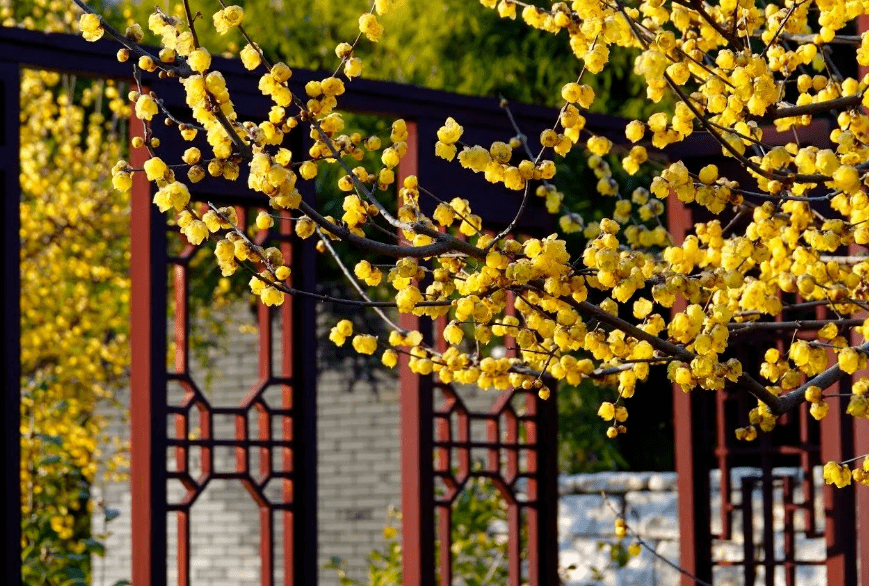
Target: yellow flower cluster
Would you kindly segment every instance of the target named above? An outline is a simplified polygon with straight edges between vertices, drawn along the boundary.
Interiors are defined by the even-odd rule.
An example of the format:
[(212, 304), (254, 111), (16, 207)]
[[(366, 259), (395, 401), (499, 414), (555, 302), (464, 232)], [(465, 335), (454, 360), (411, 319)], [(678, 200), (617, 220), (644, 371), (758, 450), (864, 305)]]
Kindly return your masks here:
[[(104, 81), (82, 84), (55, 72), (22, 70), (20, 103), (21, 271), (21, 483), (24, 550), (51, 551), (53, 556), (86, 554), (86, 540), (91, 537), (89, 516), (97, 504), (82, 494), (94, 482), (122, 480), (128, 467), (128, 445), (107, 437), (107, 423), (123, 414), (112, 408), (114, 397), (127, 386), (130, 360), (129, 189), (114, 190), (107, 171), (122, 154), (120, 129), (132, 111), (117, 83)], [(74, 105), (70, 99), (73, 88), (80, 99)]]
[(846, 466), (830, 461), (825, 464), (823, 468), (823, 476), (826, 484), (835, 484), (836, 487), (841, 488), (850, 485), (852, 477), (851, 469)]
[(371, 42), (378, 42), (383, 35), (384, 31), (383, 26), (379, 22), (374, 14), (368, 13), (359, 17), (359, 29)]
[(104, 31), (102, 27), (101, 19), (97, 14), (85, 13), (80, 17), (79, 26), (83, 37), (88, 41), (94, 42), (102, 38)]
[(355, 267), (354, 272), (357, 278), (363, 281), (367, 286), (376, 286), (383, 280), (383, 272), (377, 267), (373, 267), (369, 261), (365, 260), (361, 260)]
[(437, 136), (438, 140), (435, 146), (435, 155), (450, 161), (454, 160), (457, 150), (455, 144), (461, 137), (464, 128), (456, 122), (452, 117), (449, 117), (441, 128), (437, 132)]
[[(869, 459), (865, 458), (864, 459), (861, 467), (855, 467), (852, 472), (852, 478), (857, 482), (865, 486), (869, 486)], [(830, 480), (835, 480), (832, 474), (830, 476)], [(826, 476), (824, 480), (827, 480)]]
[(330, 330), (329, 339), (338, 346), (342, 346), (346, 340), (346, 338), (353, 334), (353, 326), (351, 321), (345, 319), (340, 321)]
[[(525, 188), (527, 182), (533, 180), (548, 180), (555, 176), (555, 166), (552, 161), (544, 160), (537, 163), (526, 159), (521, 161), (515, 166), (508, 163), (512, 157), (512, 148), (509, 144), (499, 141), (495, 141), (488, 150), (481, 146), (465, 147), (458, 155), (458, 161), (464, 168), (469, 169), (476, 173), (483, 173), (486, 180), (491, 183), (503, 183), (506, 188), (519, 191)], [(441, 140), (437, 143), (444, 146), (437, 150), (435, 154), (451, 161), (456, 155), (456, 146), (451, 143), (445, 143)], [(445, 137), (450, 138), (448, 134), (444, 133)], [(448, 128), (447, 124), (441, 130)]]
[(243, 7), (236, 5), (230, 5), (214, 13), (213, 17), (213, 21), (215, 29), (221, 35), (225, 34), (230, 30), (239, 26), (243, 20), (244, 14)]

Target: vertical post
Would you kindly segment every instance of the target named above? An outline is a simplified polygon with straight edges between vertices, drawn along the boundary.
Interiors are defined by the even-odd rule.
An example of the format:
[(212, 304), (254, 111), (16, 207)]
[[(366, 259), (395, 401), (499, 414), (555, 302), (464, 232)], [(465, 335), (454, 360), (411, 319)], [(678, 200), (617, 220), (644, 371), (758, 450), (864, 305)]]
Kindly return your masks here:
[[(855, 488), (853, 484), (841, 489), (830, 486), (824, 486), (825, 516), (826, 514), (825, 531), (827, 547), (826, 567), (828, 584), (857, 584), (857, 549)], [(852, 417), (846, 414), (847, 399), (837, 395), (849, 392), (849, 384), (845, 378), (829, 387), (829, 394), (834, 395), (830, 400), (830, 409), (828, 414), (821, 422), (821, 462), (834, 461), (839, 462), (854, 457), (854, 443)]]
[[(403, 556), (403, 578), (405, 586), (432, 586), (435, 582), (434, 538), (433, 451), (432, 431), (433, 387), (431, 376), (418, 376), (409, 369), (407, 356), (401, 355), (399, 364), (401, 457)], [(425, 331), (421, 322), (426, 321), (412, 316), (403, 315), (399, 323), (404, 329)]]
[[(132, 573), (138, 586), (164, 586), (167, 580), (166, 511), (166, 356), (167, 265), (165, 219), (151, 202), (151, 188), (145, 177), (139, 172), (134, 175), (131, 197), (131, 351), (131, 483), (132, 509)], [(147, 158), (147, 150), (131, 148), (131, 164), (140, 169)], [(142, 123), (134, 117), (131, 121), (131, 136), (144, 136)]]
[[(861, 561), (859, 572), (859, 581), (854, 583), (864, 586), (869, 586), (869, 490), (859, 487), (856, 491), (856, 516), (853, 520), (856, 524), (857, 546), (856, 557)], [(851, 418), (854, 426), (854, 437), (869, 438), (869, 423), (865, 419)], [(857, 447), (861, 450), (865, 450), (865, 443)]]
[[(743, 478), (741, 486), (741, 501), (744, 505), (749, 502), (749, 506), (744, 506), (744, 513), (742, 517), (743, 549), (744, 576), (743, 580), (746, 585), (754, 585), (756, 580), (755, 552), (754, 543), (753, 514), (745, 514), (745, 511), (751, 511), (752, 495), (752, 490), (757, 479), (756, 477)], [(684, 535), (680, 535), (680, 539), (685, 539)]]
[[(537, 450), (529, 455), (529, 470), (534, 472), (534, 479), (528, 479), (528, 498), (535, 504), (526, 509), (526, 520), (528, 528), (528, 563), (529, 571), (528, 582), (530, 586), (557, 586), (560, 582), (558, 574), (558, 549), (554, 544), (558, 543), (557, 528), (557, 507), (558, 499), (557, 476), (557, 455), (558, 451), (557, 432), (557, 424), (556, 381), (547, 379), (546, 384), (551, 390), (551, 396), (546, 400), (540, 399), (532, 393), (527, 394), (527, 411), (537, 416), (527, 434), (528, 442), (537, 444)], [(518, 541), (522, 538), (518, 534), (510, 538)]]
[[(674, 384), (672, 388), (674, 408), (675, 460), (679, 505), (680, 553), (680, 566), (700, 579), (712, 582), (709, 475), (705, 462), (706, 453), (703, 448), (708, 441), (703, 424), (708, 414), (699, 401), (703, 398), (696, 393), (684, 393), (679, 386)], [(672, 194), (667, 200), (668, 225), (676, 243), (681, 243), (691, 225), (691, 212)], [(695, 581), (682, 573), (680, 586), (694, 586)], [(678, 301), (673, 311), (684, 309), (684, 301)]]
[(3, 191), (4, 218), (2, 275), (4, 280), (3, 294), (2, 347), (5, 365), (3, 404), (3, 450), (5, 469), (2, 482), (4, 503), (2, 515), (3, 549), (7, 553), (4, 574), (10, 586), (21, 584), (21, 549), (20, 438), (19, 434), (20, 410), (20, 243), (19, 124), (19, 103), (20, 81), (18, 63), (1, 63), (0, 68), (0, 107), (3, 113), (0, 123), (0, 179)]
[[(435, 582), (434, 529), (433, 422), (433, 385), (431, 376), (418, 376), (410, 370), (407, 357), (402, 354), (399, 363), (402, 503), (403, 561), (403, 586), (432, 586)], [(419, 174), (419, 130), (415, 122), (408, 122), (408, 150), (398, 166), (397, 181), (400, 186), (406, 176)], [(426, 341), (431, 342), (431, 322), (411, 315), (401, 315), (399, 323), (402, 328), (421, 331)]]
[[(284, 513), (285, 585), (315, 586), (318, 582), (317, 481), (317, 395), (316, 304), (310, 297), (294, 295), (281, 307), (283, 324), (282, 375), (292, 378), (292, 389), (284, 389), (284, 407), (292, 407), (292, 418), (284, 418), (284, 437), (292, 440), (292, 481), (284, 484), (285, 502), (293, 502), (292, 513)], [(302, 291), (316, 291), (316, 261), (315, 238), (282, 245), (292, 260), (292, 283)], [(313, 182), (302, 182), (300, 189), (304, 200), (312, 206), (317, 206)], [(308, 138), (297, 131), (300, 136), (294, 158), (301, 160)], [(281, 219), (281, 234), (290, 234), (292, 230), (289, 220)]]
[[(260, 523), (259, 541), (260, 555), (260, 586), (275, 586), (274, 575), (274, 517), (271, 509), (267, 503), (258, 502)], [(259, 302), (257, 306), (258, 334), (259, 380), (268, 380), (274, 375), (273, 354), (273, 338), (272, 313), (271, 308)], [(255, 407), (257, 414), (257, 434), (260, 440), (267, 441), (272, 440), (271, 414), (258, 403)], [(271, 447), (263, 445), (259, 449), (259, 469), (255, 472), (260, 478), (269, 477), (273, 466)], [(281, 335), (287, 337), (283, 330), (292, 327), (292, 314), (289, 315), (289, 323), (285, 322), (286, 310), (279, 312), (281, 323)], [(293, 259), (285, 243), (281, 242), (280, 246), (287, 266), (292, 267)], [(292, 355), (293, 349), (291, 334), (287, 345), (280, 346), (283, 352)], [(286, 220), (280, 219), (276, 227), (278, 232), (284, 232)], [(282, 402), (286, 400), (286, 395), (293, 391), (284, 387), (282, 391)], [(292, 300), (286, 298), (283, 306), (292, 306)], [(237, 430), (237, 439), (243, 439), (239, 435)]]
[[(860, 566), (859, 585), (864, 586), (869, 586), (869, 491), (862, 489), (856, 491), (856, 515), (855, 520), (858, 539), (858, 557), (862, 562)], [(866, 420), (853, 417), (854, 437), (865, 438), (869, 437), (869, 424)], [(857, 33), (861, 34), (869, 30), (869, 16), (863, 15), (857, 18)], [(861, 66), (857, 70), (861, 80), (869, 71), (869, 67)], [(854, 446), (858, 450), (863, 450), (864, 446)], [(851, 340), (852, 344), (857, 340)]]
[[(189, 300), (189, 273), (187, 265), (174, 264), (172, 287), (174, 294), (174, 372), (179, 373), (189, 373), (189, 343), (190, 323)], [(191, 512), (189, 507), (178, 511), (175, 515), (176, 536), (177, 574), (178, 586), (191, 586)], [(176, 438), (188, 438), (191, 412), (186, 415), (176, 414)], [(189, 471), (190, 447), (185, 446), (176, 448), (176, 457), (178, 461), (178, 470)], [(193, 398), (192, 389), (185, 389), (185, 399)], [(169, 522), (167, 518), (167, 530)]]

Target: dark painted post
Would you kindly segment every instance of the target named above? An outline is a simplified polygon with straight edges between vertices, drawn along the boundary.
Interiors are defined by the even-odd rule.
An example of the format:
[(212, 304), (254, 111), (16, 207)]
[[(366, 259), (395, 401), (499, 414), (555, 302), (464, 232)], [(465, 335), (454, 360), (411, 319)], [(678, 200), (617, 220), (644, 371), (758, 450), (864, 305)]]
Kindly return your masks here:
[(20, 240), (19, 232), (20, 218), (19, 149), (19, 95), (20, 87), (19, 68), (16, 63), (0, 63), (0, 110), (3, 114), (0, 130), (0, 179), (3, 191), (4, 216), (2, 276), (3, 282), (2, 346), (5, 365), (3, 404), (3, 452), (5, 460), (5, 472), (2, 482), (3, 510), (2, 514), (3, 548), (7, 555), (4, 572), (10, 586), (16, 586), (21, 583), (20, 527), (21, 523), (20, 462), (20, 437), (18, 432), (20, 420)]
[[(292, 489), (292, 533), (285, 533), (285, 586), (314, 586), (318, 583), (317, 480), (317, 402), (316, 303), (311, 297), (296, 295), (280, 311), (291, 312), (292, 340), (286, 340), (287, 333), (283, 332), (284, 340), (290, 345), (282, 349), (283, 375), (292, 375), (292, 409), (293, 469), (295, 473)], [(302, 291), (317, 291), (315, 238), (303, 240), (296, 239), (290, 244), (293, 272), (292, 283)], [(313, 182), (301, 182), (300, 189), (304, 200), (314, 206), (316, 197)], [(301, 160), (310, 139), (297, 130), (300, 140), (295, 144), (294, 160)], [(288, 221), (282, 221), (287, 232), (293, 231)], [(285, 531), (289, 530), (290, 520), (285, 515)], [(288, 557), (291, 548), (293, 558)]]
[[(858, 559), (863, 561), (860, 566), (859, 584), (863, 586), (869, 586), (869, 546), (869, 490), (856, 489), (856, 531), (858, 539), (857, 550)], [(852, 419), (854, 428), (853, 433), (855, 438), (869, 438), (869, 424), (866, 420), (854, 417)], [(857, 28), (858, 34), (862, 34), (869, 30), (869, 16), (863, 15), (857, 18)], [(861, 79), (869, 73), (869, 67), (859, 65), (858, 74)], [(856, 254), (858, 249), (857, 245), (850, 245), (848, 254)], [(856, 445), (854, 449), (859, 450), (864, 449), (862, 445)], [(850, 340), (856, 345), (857, 340)]]

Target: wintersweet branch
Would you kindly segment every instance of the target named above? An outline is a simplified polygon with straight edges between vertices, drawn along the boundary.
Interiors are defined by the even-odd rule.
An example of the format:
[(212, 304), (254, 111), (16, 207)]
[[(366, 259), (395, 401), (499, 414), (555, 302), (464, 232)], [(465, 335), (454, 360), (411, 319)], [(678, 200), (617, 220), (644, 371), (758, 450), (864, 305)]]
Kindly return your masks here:
[(192, 74), (192, 71), (187, 63), (182, 61), (177, 64), (170, 64), (164, 63), (149, 53), (137, 43), (128, 38), (123, 34), (112, 26), (97, 12), (82, 0), (72, 0), (80, 9), (89, 14), (93, 14), (99, 17), (101, 26), (105, 32), (132, 53), (140, 57), (147, 57), (159, 66), (158, 67), (179, 77), (186, 77)]
[(457, 250), (450, 241), (442, 240), (423, 246), (407, 246), (388, 244), (366, 238), (354, 234), (344, 227), (331, 222), (324, 217), (313, 207), (302, 200), (298, 208), (307, 215), (321, 228), (347, 242), (367, 250), (388, 256), (399, 258), (403, 257), (424, 258), (433, 257), (443, 253)]
[[(337, 304), (376, 308), (389, 308), (398, 306), (395, 302), (377, 302), (366, 298), (361, 301), (340, 298), (329, 295), (306, 291), (295, 288), (278, 279), (275, 275), (275, 268), (268, 263), (262, 247), (252, 241), (247, 235), (213, 204), (209, 201), (208, 206), (224, 223), (230, 225), (233, 232), (243, 239), (262, 261), (273, 279), (268, 279), (244, 263), (239, 265), (246, 269), (251, 275), (264, 283), (290, 295), (299, 295), (309, 297), (321, 301)], [(420, 307), (435, 306), (446, 306), (451, 305), (451, 301), (423, 301), (415, 304)]]
[(840, 327), (850, 327), (864, 325), (865, 319), (846, 319), (832, 318), (824, 320), (802, 320), (783, 322), (745, 322), (741, 323), (737, 322), (728, 323), (727, 327), (732, 330), (730, 335), (739, 335), (760, 330), (771, 331), (796, 330), (805, 331), (816, 330), (821, 328), (828, 324), (833, 323)]
[[(600, 321), (618, 329), (637, 339), (646, 341), (654, 348), (669, 356), (675, 357), (688, 363), (697, 356), (683, 347), (671, 343), (651, 334), (616, 316), (610, 314), (599, 307), (586, 301), (580, 303), (571, 300), (567, 302), (574, 306), (582, 313), (591, 315)], [(740, 387), (768, 405), (773, 413), (779, 414), (788, 410), (782, 406), (781, 399), (772, 393), (747, 373), (743, 373), (739, 379)]]
[[(766, 15), (750, 32), (737, 14), (725, 14), (699, 0), (625, 6), (622, 0), (604, 0), (599, 13), (580, 15), (566, 3), (540, 8), (525, 1), (483, 2), (495, 6), (501, 18), (518, 18), (545, 32), (565, 31), (582, 63), (579, 77), (562, 86), (557, 118), (540, 135), (541, 148), (535, 155), (505, 99), (510, 147), (496, 139), (490, 146), (462, 143), (464, 128), (445, 112), (435, 152), (522, 198), (494, 236), (487, 218), (477, 218), (463, 193), (450, 193), (444, 200), (407, 179), (400, 194), (411, 194), (396, 212), (387, 187), (394, 182), (404, 145), (403, 121), (395, 122), (387, 153), (378, 136), (343, 129), (346, 121), (336, 109), (346, 83), (362, 73), (362, 59), (353, 53), (361, 40), (379, 41), (385, 30), (380, 20), (390, 1), (369, 3), (353, 42), (337, 42), (334, 53), (341, 63), (332, 75), (307, 83), (303, 92), (291, 93), (286, 64), (272, 65), (242, 25), (245, 9), (218, 0), (221, 8), (213, 17), (219, 35), (237, 28), (248, 44), (240, 53), (244, 67), (261, 70), (249, 79), (274, 103), (259, 116), (223, 98), (229, 91), (195, 33), (211, 23), (183, 2), (188, 26), (159, 12), (150, 27), (159, 28), (161, 77), (191, 75), (175, 69), (190, 66), (203, 73), (186, 95), (194, 117), (218, 144), (204, 158), (195, 146), (183, 155), (193, 182), (205, 174), (201, 160), (228, 178), (238, 177), (240, 158), (250, 164), (249, 187), (268, 196), (280, 219), (298, 208), (297, 237), (317, 235), (361, 300), (353, 302), (294, 290), (279, 251), (225, 235), (225, 224), (189, 205), (189, 193), (172, 162), (166, 163), (150, 150), (151, 160), (138, 166), (160, 188), (156, 202), (165, 211), (179, 210), (179, 229), (191, 242), (218, 239), (220, 268), (231, 274), (239, 264), (256, 276), (250, 288), (271, 306), (284, 299), (277, 291), (373, 308), (395, 329), (396, 324), (379, 307), (399, 306), (405, 312), (429, 304), (448, 320), (441, 337), (451, 345), (434, 370), (443, 382), (538, 388), (543, 376), (574, 382), (590, 375), (617, 384), (620, 401), (648, 376), (650, 365), (668, 362), (668, 376), (685, 390), (730, 387), (750, 394), (769, 407), (752, 430), (768, 430), (780, 415), (805, 399), (797, 391), (777, 397), (768, 369), (743, 373), (732, 352), (740, 340), (756, 332), (770, 332), (786, 342), (792, 332), (830, 330), (833, 323), (844, 331), (863, 325), (854, 312), (866, 308), (863, 262), (856, 247), (869, 242), (866, 162), (869, 122), (860, 108), (864, 94), (856, 78), (843, 79), (827, 43), (855, 43), (856, 36), (837, 36), (828, 27), (815, 35), (789, 35), (788, 30), (812, 32), (812, 24), (832, 16), (827, 6), (805, 14), (809, 0), (798, 0)], [(613, 48), (639, 49), (634, 70), (646, 80), (646, 94), (655, 113), (624, 125), (625, 140), (614, 138), (621, 128), (599, 131), (583, 117), (599, 97), (581, 76), (603, 72)], [(597, 192), (609, 198), (604, 217), (587, 226), (569, 205), (572, 194), (548, 182), (557, 170), (550, 158), (585, 148)], [(335, 238), (374, 257), (375, 254), (396, 258), (389, 264), (396, 302), (374, 302), (364, 283), (378, 280), (354, 277), (353, 263), (339, 257)], [(560, 214), (558, 225), (570, 237), (513, 238), (530, 210), (531, 178), (545, 179), (546, 208)], [(779, 130), (795, 129), (805, 117), (838, 113), (832, 128), (835, 145), (803, 144), (796, 131), (783, 145), (759, 137), (758, 122), (775, 122)], [(737, 204), (737, 216), (700, 221), (677, 242), (665, 229), (661, 217), (669, 194), (716, 215)], [(652, 150), (707, 132), (720, 147), (730, 168), (722, 175), (716, 162), (696, 158), (662, 163)], [(332, 178), (324, 169), (341, 170), (336, 201), (320, 209), (309, 198), (298, 203), (297, 181)], [(791, 370), (786, 387), (798, 370), (816, 372), (829, 364), (822, 342), (798, 343), (811, 360)], [(486, 356), (485, 346), (505, 336), (515, 337), (519, 358)], [(797, 320), (791, 310), (826, 304), (840, 319)], [(314, 139), (306, 156), (283, 146), (292, 127)], [(678, 295), (690, 302), (667, 327), (653, 304), (669, 307)], [(150, 139), (150, 120), (162, 109), (148, 97), (136, 105)], [(102, 37), (101, 21), (87, 14), (80, 20), (85, 39)], [(412, 368), (430, 374), (432, 351), (415, 349)], [(131, 183), (131, 168), (122, 163), (112, 172), (120, 190)], [(812, 379), (822, 387), (844, 375), (835, 366)], [(633, 177), (630, 197), (610, 166), (619, 165)], [(415, 200), (425, 194), (439, 203), (429, 217)], [(130, 51), (145, 51), (109, 27), (104, 28)], [(417, 346), (416, 338), (380, 344), (390, 350)], [(695, 34), (699, 25), (714, 37), (712, 44), (699, 43)], [(256, 217), (259, 230), (269, 229), (275, 222), (264, 212)], [(357, 350), (368, 355), (377, 349), (370, 335)], [(800, 95), (793, 106), (783, 101), (782, 87)], [(669, 112), (659, 102), (669, 93), (679, 103)], [(344, 215), (336, 221), (324, 211), (343, 204)], [(840, 360), (850, 370), (855, 358), (851, 348)], [(791, 293), (817, 301), (787, 303)], [(418, 278), (424, 270), (430, 278), (421, 292)], [(380, 268), (357, 264), (357, 275)], [(357, 155), (384, 151), (379, 161)], [(584, 300), (594, 288), (602, 302)]]
[(765, 120), (775, 120), (806, 115), (829, 114), (831, 111), (855, 108), (861, 104), (863, 97), (862, 91), (861, 93), (825, 101), (797, 106), (782, 107), (768, 112), (762, 117)]
[[(778, 397), (775, 405), (769, 405), (772, 412), (778, 416), (789, 411), (806, 401), (805, 394), (806, 389), (812, 386), (816, 386), (822, 389), (827, 388), (842, 378), (848, 375), (839, 368), (838, 364), (832, 366), (820, 374), (809, 380), (796, 389)], [(869, 341), (856, 348), (863, 353), (869, 352)]]
[(654, 348), (668, 356), (676, 357), (682, 360), (689, 361), (694, 358), (694, 354), (682, 347), (671, 343), (647, 332), (629, 322), (607, 312), (598, 306), (587, 301), (578, 302), (571, 299), (563, 299), (569, 304), (576, 308), (579, 312), (593, 317), (598, 320), (622, 331), (638, 340), (646, 341)]
[[(327, 237), (322, 233), (321, 229), (317, 228), (318, 237), (335, 261), (347, 280), (362, 299), (369, 304), (373, 302), (358, 282), (355, 277), (349, 270)], [(385, 314), (379, 306), (368, 305), (373, 308), (376, 313), (391, 329), (405, 335), (407, 331), (396, 324)]]

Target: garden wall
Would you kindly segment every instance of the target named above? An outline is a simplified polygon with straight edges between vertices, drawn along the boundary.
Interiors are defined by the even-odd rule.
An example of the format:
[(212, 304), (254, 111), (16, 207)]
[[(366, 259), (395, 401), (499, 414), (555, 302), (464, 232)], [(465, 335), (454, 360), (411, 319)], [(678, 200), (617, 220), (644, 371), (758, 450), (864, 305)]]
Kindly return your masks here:
[[(559, 522), (560, 565), (564, 568), (566, 586), (583, 586), (592, 582), (596, 569), (604, 572), (602, 583), (608, 586), (670, 586), (679, 583), (679, 571), (666, 563), (664, 559), (677, 563), (679, 558), (678, 500), (675, 473), (649, 473), (620, 472), (564, 476), (560, 477)], [(610, 559), (609, 547), (599, 545), (617, 543), (614, 526), (617, 512), (624, 516), (628, 524), (649, 547), (621, 568), (616, 568)], [(743, 543), (741, 513), (734, 513), (732, 540), (726, 541), (713, 540), (713, 560), (737, 561), (742, 559)], [(824, 538), (806, 539), (796, 534), (796, 560), (820, 561), (825, 559), (826, 547)], [(715, 566), (713, 576), (715, 586), (744, 586), (742, 567)], [(781, 488), (775, 490), (773, 511), (777, 559), (782, 559), (784, 511), (782, 506)], [(713, 534), (721, 531), (720, 472), (716, 470), (710, 474)], [(796, 584), (827, 584), (824, 566), (797, 566)], [(752, 494), (754, 543), (762, 544), (763, 521), (760, 490)], [(740, 503), (739, 489), (741, 477), (761, 474), (756, 468), (735, 468), (731, 470), (734, 503)], [(815, 510), (822, 511), (822, 470), (818, 466), (813, 473), (817, 503)], [(802, 481), (802, 470), (794, 468), (776, 468), (772, 474), (786, 474)], [(802, 514), (795, 516), (795, 528), (799, 533), (804, 527)], [(783, 569), (778, 568), (775, 583), (785, 584)], [(761, 566), (757, 573), (756, 584), (764, 584), (764, 570)], [(802, 491), (797, 489), (794, 502), (802, 502)], [(816, 520), (822, 533), (824, 521), (820, 515)], [(758, 548), (757, 558), (762, 559), (762, 548)], [(623, 542), (626, 546), (634, 540), (628, 538)]]

